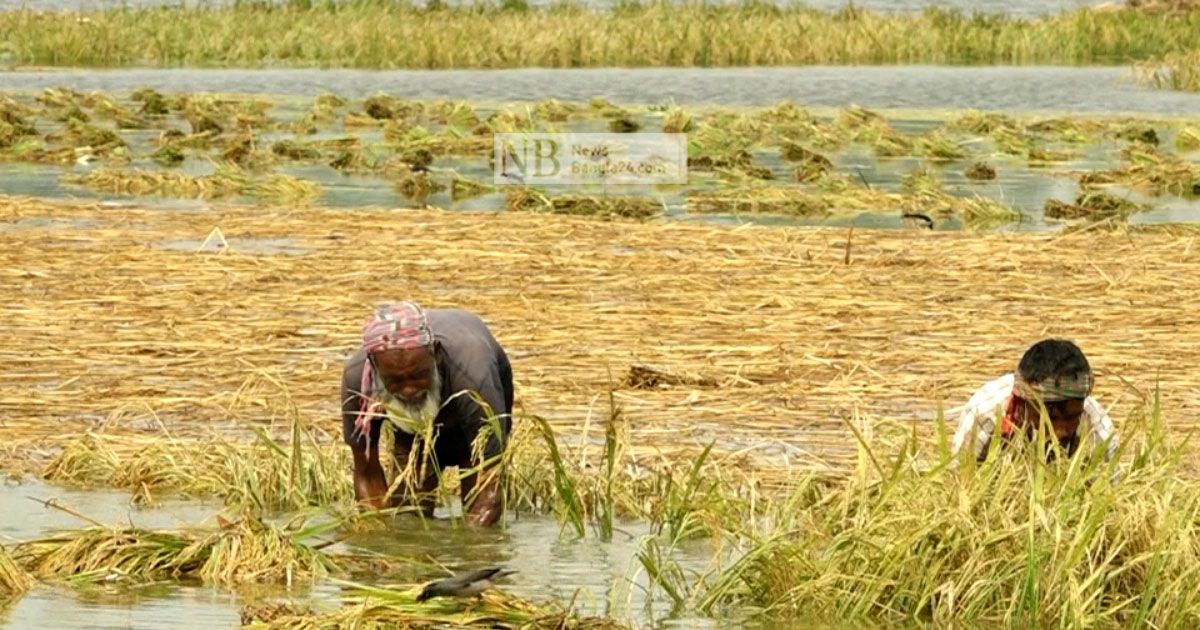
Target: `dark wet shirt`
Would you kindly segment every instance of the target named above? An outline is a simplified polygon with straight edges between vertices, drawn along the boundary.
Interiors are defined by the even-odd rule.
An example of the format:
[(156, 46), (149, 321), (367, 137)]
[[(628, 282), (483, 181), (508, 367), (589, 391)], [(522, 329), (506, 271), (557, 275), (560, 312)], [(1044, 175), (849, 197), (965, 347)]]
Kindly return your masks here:
[[(505, 436), (510, 432), (513, 395), (511, 367), (505, 352), (479, 317), (466, 311), (453, 309), (433, 309), (425, 311), (430, 327), (442, 350), (439, 368), (442, 380), (442, 393), (443, 406), (435, 421), (440, 442), (444, 439), (464, 440), (469, 444), (487, 420), (487, 414), (471, 396), (461, 392), (476, 392), (491, 408), (493, 413), (500, 419)], [(360, 348), (345, 364), (341, 388), (344, 440), (349, 444), (365, 445), (365, 436), (355, 435), (355, 424), (361, 405), (360, 389), (365, 354)], [(500, 453), (502, 442), (493, 435), (484, 454), (489, 457)], [(382, 418), (371, 421), (370, 444), (378, 444)]]

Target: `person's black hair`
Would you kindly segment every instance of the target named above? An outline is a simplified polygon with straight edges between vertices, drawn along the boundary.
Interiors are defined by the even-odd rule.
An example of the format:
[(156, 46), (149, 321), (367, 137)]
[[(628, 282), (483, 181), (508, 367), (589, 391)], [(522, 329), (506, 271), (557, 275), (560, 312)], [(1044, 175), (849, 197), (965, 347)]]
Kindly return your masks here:
[(1018, 370), (1022, 377), (1031, 382), (1040, 382), (1056, 376), (1071, 376), (1090, 371), (1090, 365), (1080, 348), (1070, 340), (1056, 339), (1045, 339), (1034, 344), (1023, 355), (1018, 366)]

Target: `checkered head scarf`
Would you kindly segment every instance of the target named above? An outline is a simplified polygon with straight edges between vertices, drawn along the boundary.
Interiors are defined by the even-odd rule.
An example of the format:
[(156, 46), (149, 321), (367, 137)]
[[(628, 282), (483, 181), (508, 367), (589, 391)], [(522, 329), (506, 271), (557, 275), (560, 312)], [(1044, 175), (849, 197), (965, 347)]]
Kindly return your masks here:
[(355, 422), (356, 430), (360, 435), (369, 436), (370, 420), (377, 415), (376, 408), (379, 404), (375, 392), (375, 372), (372, 354), (386, 350), (432, 347), (434, 340), (424, 309), (412, 302), (399, 302), (380, 305), (366, 321), (363, 328), (362, 347), (366, 354), (360, 385), (360, 412)]
[(1035, 400), (1040, 398), (1044, 402), (1055, 402), (1070, 399), (1085, 399), (1090, 395), (1093, 385), (1093, 374), (1089, 371), (1082, 372), (1072, 375), (1058, 375), (1038, 382), (1025, 379), (1018, 370), (1015, 374), (1015, 380), (1014, 393), (1027, 400)]

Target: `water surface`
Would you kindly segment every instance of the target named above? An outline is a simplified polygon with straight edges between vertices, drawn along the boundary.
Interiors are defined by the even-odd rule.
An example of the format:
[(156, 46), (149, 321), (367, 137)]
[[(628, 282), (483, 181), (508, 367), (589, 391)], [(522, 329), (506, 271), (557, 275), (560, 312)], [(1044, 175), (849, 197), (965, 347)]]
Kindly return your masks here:
[[(648, 580), (635, 559), (640, 543), (650, 532), (646, 523), (619, 523), (612, 542), (601, 541), (592, 533), (580, 540), (551, 517), (510, 513), (505, 528), (471, 531), (448, 519), (449, 513), (461, 514), (460, 504), (439, 509), (438, 517), (424, 524), (414, 517), (399, 517), (384, 530), (357, 534), (335, 547), (342, 552), (377, 554), (394, 561), (408, 559), (416, 562), (392, 562), (400, 569), (393, 573), (355, 574), (352, 579), (378, 585), (416, 583), (446, 575), (428, 567), (441, 565), (458, 571), (500, 564), (518, 572), (506, 580), (505, 591), (534, 600), (573, 600), (580, 613), (618, 616), (643, 625), (662, 618), (679, 627), (730, 627), (732, 620), (713, 621), (672, 615), (661, 594), (647, 594)], [(260, 587), (235, 593), (213, 586), (167, 582), (137, 587), (107, 585), (79, 588), (37, 586), (0, 613), (0, 624), (13, 629), (54, 628), (130, 628), (235, 627), (239, 624), (241, 607), (250, 602), (286, 600), (335, 607), (342, 588), (329, 582), (297, 586), (291, 593), (280, 587)], [(129, 494), (123, 491), (70, 489), (37, 481), (0, 485), (0, 513), (15, 516), (0, 521), (0, 542), (7, 545), (65, 528), (87, 527), (88, 523), (61, 510), (48, 508), (26, 497), (50, 500), (101, 523), (160, 529), (177, 529), (203, 525), (212, 527), (220, 506), (213, 502), (174, 499), (146, 509), (131, 505)], [(711, 567), (714, 557), (729, 556), (705, 541), (683, 545), (673, 555), (686, 570), (699, 572)]]
[(1200, 111), (1200, 94), (1141, 88), (1134, 83), (1131, 69), (1119, 67), (1079, 67), (815, 66), (772, 68), (527, 69), (505, 70), (415, 70), (391, 71), (292, 69), (256, 70), (146, 69), (34, 71), (0, 71), (0, 91), (38, 91), (50, 87), (66, 86), (82, 91), (128, 92), (147, 86), (166, 92), (215, 92), (310, 97), (329, 92), (356, 99), (383, 92), (409, 98), (509, 102), (530, 102), (550, 98), (583, 102), (597, 95), (619, 103), (765, 106), (786, 100), (809, 107), (843, 107), (854, 104), (875, 109), (974, 109), (1019, 112), (1129, 113), (1197, 115)]

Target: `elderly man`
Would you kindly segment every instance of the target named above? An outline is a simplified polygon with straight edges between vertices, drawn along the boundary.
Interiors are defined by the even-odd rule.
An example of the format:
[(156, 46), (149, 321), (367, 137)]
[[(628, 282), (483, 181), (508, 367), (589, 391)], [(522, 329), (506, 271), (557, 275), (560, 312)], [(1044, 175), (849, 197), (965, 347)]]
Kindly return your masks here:
[(986, 457), (991, 441), (997, 432), (1006, 441), (1019, 434), (1033, 436), (1040, 426), (1042, 405), (1051, 424), (1050, 432), (1068, 456), (1072, 456), (1083, 447), (1090, 453), (1103, 448), (1106, 461), (1116, 452), (1118, 442), (1112, 423), (1106, 412), (1090, 394), (1093, 386), (1093, 375), (1087, 359), (1079, 348), (1071, 341), (1047, 338), (1031, 346), (1022, 357), (1015, 373), (1005, 375), (986, 384), (974, 394), (962, 412), (952, 446), (955, 457), (969, 443), (976, 459), (981, 461)]
[(434, 505), (430, 493), (436, 488), (441, 470), (449, 466), (475, 470), (461, 478), (461, 492), (467, 523), (488, 526), (500, 520), (502, 506), (498, 461), (510, 434), (513, 395), (511, 367), (505, 352), (479, 317), (461, 310), (425, 310), (410, 301), (379, 306), (364, 326), (362, 346), (345, 364), (341, 389), (344, 439), (353, 452), (355, 497), (363, 504), (378, 509), (386, 506), (389, 486), (379, 459), (378, 442), (382, 423), (386, 420), (395, 428), (395, 457), (403, 478), (390, 502), (393, 506), (418, 499), (425, 514), (432, 515)]

